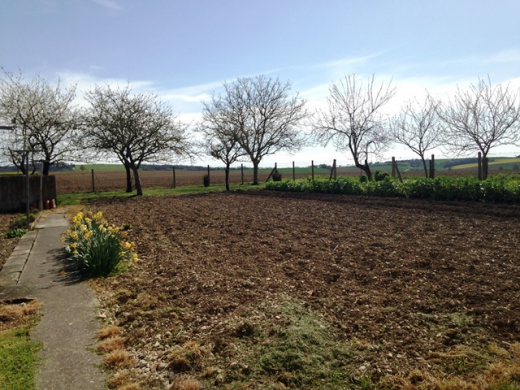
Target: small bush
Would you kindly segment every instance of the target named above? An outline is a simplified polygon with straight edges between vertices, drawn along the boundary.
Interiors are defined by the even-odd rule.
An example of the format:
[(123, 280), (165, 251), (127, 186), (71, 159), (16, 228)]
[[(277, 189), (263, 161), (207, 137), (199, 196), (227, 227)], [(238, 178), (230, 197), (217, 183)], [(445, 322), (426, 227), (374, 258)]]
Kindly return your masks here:
[(17, 228), (16, 229), (10, 230), (6, 232), (3, 236), (3, 237), (7, 239), (14, 238), (22, 237), (28, 231), (27, 229)]
[(389, 174), (385, 172), (377, 171), (375, 173), (375, 181), (382, 181), (389, 177)]
[[(20, 229), (26, 228), (27, 224), (27, 215), (23, 215), (11, 222), (9, 226), (11, 230)], [(34, 222), (36, 219), (36, 215), (38, 215), (34, 213), (30, 213), (29, 216), (29, 223)]]
[(276, 170), (275, 170), (272, 175), (272, 177), (273, 181), (278, 182), (282, 181), (282, 174), (280, 173)]
[(209, 187), (210, 185), (210, 176), (207, 174), (203, 176), (203, 181), (204, 187)]
[(112, 272), (121, 261), (130, 260), (137, 262), (137, 254), (133, 251), (135, 243), (123, 241), (123, 237), (127, 234), (120, 232), (119, 228), (108, 224), (106, 220), (102, 218), (101, 211), (94, 215), (90, 212), (85, 216), (80, 211), (73, 219), (73, 225), (67, 230), (63, 239), (69, 244), (66, 248), (70, 259), (91, 276), (96, 276), (106, 277)]

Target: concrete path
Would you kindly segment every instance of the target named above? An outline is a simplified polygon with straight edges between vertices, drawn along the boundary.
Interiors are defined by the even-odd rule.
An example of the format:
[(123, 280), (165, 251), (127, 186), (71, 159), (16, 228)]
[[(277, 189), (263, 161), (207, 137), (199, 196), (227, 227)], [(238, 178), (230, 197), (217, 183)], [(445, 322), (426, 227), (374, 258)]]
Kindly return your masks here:
[(86, 282), (74, 277), (74, 272), (67, 272), (67, 265), (64, 261), (64, 245), (60, 240), (61, 234), (67, 229), (68, 221), (63, 213), (57, 212), (44, 215), (36, 222), (35, 229), (22, 238), (0, 273), (0, 300), (22, 298), (36, 298), (42, 305), (41, 312), (42, 318), (32, 332), (33, 339), (43, 342), (43, 363), (37, 375), (37, 388), (44, 390), (58, 390), (63, 389), (88, 390), (105, 389), (105, 376), (101, 369), (101, 357), (93, 351), (95, 333), (99, 327), (95, 310), (97, 302), (94, 294)]

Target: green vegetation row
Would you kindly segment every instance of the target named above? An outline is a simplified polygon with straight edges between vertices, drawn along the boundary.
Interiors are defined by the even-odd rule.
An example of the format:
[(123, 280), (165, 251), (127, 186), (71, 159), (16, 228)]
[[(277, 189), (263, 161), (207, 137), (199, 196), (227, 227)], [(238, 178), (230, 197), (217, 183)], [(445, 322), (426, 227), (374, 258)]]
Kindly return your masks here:
[(317, 179), (313, 181), (309, 179), (296, 181), (287, 180), (283, 181), (266, 183), (265, 189), (269, 190), (314, 193), (323, 193), (353, 195), (362, 195), (386, 197), (398, 197), (414, 199), (427, 199), (447, 201), (471, 201), (509, 203), (520, 203), (520, 175), (498, 175), (482, 181), (472, 177), (453, 178), (449, 177), (438, 177), (434, 179), (420, 178), (406, 178), (402, 183), (395, 179), (388, 177), (378, 181), (363, 181), (356, 178), (341, 177), (336, 180)]

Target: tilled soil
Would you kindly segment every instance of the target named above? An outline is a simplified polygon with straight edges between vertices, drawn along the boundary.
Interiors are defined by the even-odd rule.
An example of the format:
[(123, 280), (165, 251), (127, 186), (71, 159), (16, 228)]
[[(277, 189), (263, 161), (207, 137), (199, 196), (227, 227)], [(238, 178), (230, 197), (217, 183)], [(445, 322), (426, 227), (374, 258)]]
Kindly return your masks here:
[[(192, 196), (141, 198), (97, 201), (90, 206), (93, 211), (101, 210), (110, 222), (119, 225), (131, 222), (130, 238), (134, 240), (141, 260), (131, 271), (99, 282), (107, 312), (125, 329), (128, 346), (137, 362), (133, 372), (151, 387), (159, 386), (168, 374), (157, 371), (168, 366), (172, 350), (191, 340), (206, 346), (222, 379), (240, 357), (232, 351), (240, 332), (238, 321), (247, 312), (255, 325), (266, 327), (280, 319), (262, 312), (263, 308), (276, 302), (297, 302), (322, 318), (331, 334), (354, 349), (351, 366), (370, 374), (373, 383), (390, 376), (406, 376), (416, 369), (437, 375), (471, 377), (474, 369), (485, 369), (477, 354), (490, 346), (506, 349), (520, 339), (520, 207), (488, 204), (447, 203), (341, 196), (290, 194), (256, 191)], [(190, 368), (193, 377), (204, 378), (205, 365)], [(466, 357), (464, 369), (455, 365), (453, 356)]]

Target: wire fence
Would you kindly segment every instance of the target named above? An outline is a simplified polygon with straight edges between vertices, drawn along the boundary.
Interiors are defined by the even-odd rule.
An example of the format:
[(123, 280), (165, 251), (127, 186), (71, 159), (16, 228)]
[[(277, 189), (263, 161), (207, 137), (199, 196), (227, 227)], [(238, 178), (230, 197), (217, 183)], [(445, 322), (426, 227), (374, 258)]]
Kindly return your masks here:
[[(56, 172), (58, 193), (92, 192), (117, 190), (126, 189), (126, 174), (124, 170), (112, 171), (98, 170), (88, 170), (81, 172)], [(158, 171), (144, 170), (139, 172), (142, 188), (170, 188), (203, 184), (205, 175), (210, 174), (210, 184), (225, 184), (225, 172), (223, 168), (214, 168), (209, 167), (203, 170), (170, 169)], [(307, 163), (293, 163), (292, 167), (276, 168), (282, 179), (293, 179), (323, 177), (360, 176), (364, 174), (362, 170), (353, 166), (347, 160), (311, 161)], [(435, 176), (478, 176), (477, 157), (460, 160), (435, 160)], [(507, 162), (497, 157), (489, 157), (489, 174), (494, 175), (502, 173), (520, 173), (520, 158), (512, 158)], [(402, 160), (395, 158), (398, 172), (403, 177), (416, 177), (425, 176), (424, 168), (421, 161), (416, 159), (412, 160), (408, 159)], [(253, 171), (250, 167), (246, 167), (242, 164), (239, 168), (235, 167), (230, 171), (230, 183), (235, 184), (249, 183), (253, 181)], [(392, 161), (383, 161), (369, 165), (374, 174), (377, 170), (392, 173)], [(265, 167), (259, 170), (259, 182), (267, 181), (277, 164), (269, 168)], [(499, 157), (505, 157), (502, 153)]]

